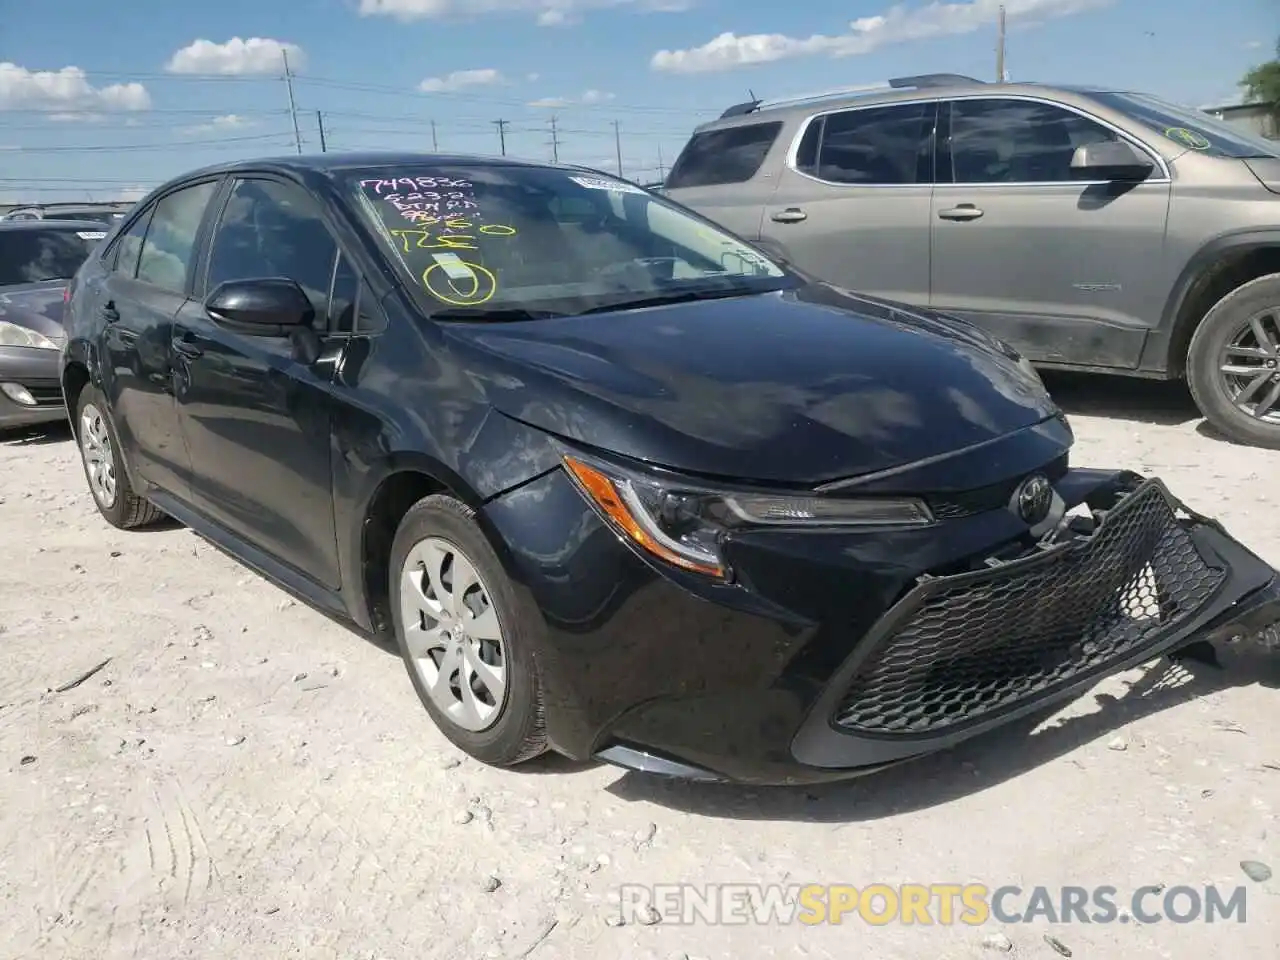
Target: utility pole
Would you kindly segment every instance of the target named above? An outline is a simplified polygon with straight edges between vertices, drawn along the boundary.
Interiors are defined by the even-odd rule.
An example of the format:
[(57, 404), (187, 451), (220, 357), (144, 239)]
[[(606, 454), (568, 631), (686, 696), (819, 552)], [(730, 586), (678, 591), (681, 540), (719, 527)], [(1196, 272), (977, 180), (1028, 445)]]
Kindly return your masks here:
[(658, 167), (660, 181), (665, 182), (666, 172), (660, 143), (657, 145)]
[(322, 111), (317, 110), (316, 115), (319, 134), (320, 147), (322, 153), (327, 152), (326, 138)]
[(433, 152), (438, 153), (439, 151), (436, 121), (432, 120), (430, 122), (432, 138)]
[(281, 50), (284, 67), (284, 74), (288, 96), (290, 113), (294, 130), (297, 154), (302, 154), (302, 147), (296, 105), (293, 88), (292, 77), (287, 56), (287, 49)]
[(621, 178), (623, 174), (622, 154), (621, 147), (619, 122), (615, 119), (612, 123), (615, 135), (615, 144), (618, 176)]
[(1002, 83), (1005, 79), (1006, 18), (1005, 6), (1001, 5), (998, 12), (998, 35), (996, 51), (996, 64), (997, 82)]
[(558, 152), (559, 142), (557, 132), (557, 120), (556, 116), (552, 115), (549, 121), (550, 129), (552, 157), (553, 162), (558, 163)]
[(510, 121), (503, 119), (492, 121), (497, 128), (499, 134), (501, 155), (506, 156), (505, 137), (505, 130)]

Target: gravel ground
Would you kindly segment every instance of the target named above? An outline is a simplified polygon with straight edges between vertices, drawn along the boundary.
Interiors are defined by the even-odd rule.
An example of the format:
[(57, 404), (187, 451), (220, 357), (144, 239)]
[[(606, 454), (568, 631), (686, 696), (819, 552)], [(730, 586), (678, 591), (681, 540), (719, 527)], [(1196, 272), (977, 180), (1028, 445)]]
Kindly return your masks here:
[[(1253, 645), (1223, 653), (1223, 668), (1161, 662), (1110, 680), (1045, 723), (1008, 730), (876, 778), (810, 790), (759, 790), (679, 784), (548, 759), (525, 772), (496, 772), (462, 757), (434, 730), (396, 658), (294, 601), (181, 528), (123, 534), (96, 516), (66, 431), (0, 436), (0, 806), (0, 957), (182, 960), (474, 958), (956, 958), (994, 956), (1113, 958), (1275, 957), (1280, 946), (1280, 879), (1249, 879), (1242, 860), (1280, 867), (1280, 656)], [(1243, 923), (924, 925), (698, 925), (613, 923), (621, 883), (966, 883), (1118, 887), (1120, 901), (1142, 884), (1245, 886), (1248, 916)], [(1125, 465), (1161, 475), (1189, 503), (1218, 518), (1270, 563), (1280, 566), (1279, 453), (1234, 447), (1206, 435), (1182, 390), (1158, 385), (1071, 378), (1050, 383), (1074, 416), (1078, 463)], [(110, 657), (108, 665), (77, 687), (55, 691)]]

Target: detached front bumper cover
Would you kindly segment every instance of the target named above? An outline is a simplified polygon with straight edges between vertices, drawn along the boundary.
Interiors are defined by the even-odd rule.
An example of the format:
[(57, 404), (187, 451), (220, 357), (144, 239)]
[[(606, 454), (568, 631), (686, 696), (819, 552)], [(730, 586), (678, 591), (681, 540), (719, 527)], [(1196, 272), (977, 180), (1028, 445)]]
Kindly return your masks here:
[(976, 569), (944, 576), (926, 576), (888, 611), (837, 672), (791, 745), (796, 761), (818, 768), (875, 767), (946, 747), (1079, 692), (1106, 675), (1146, 662), (1194, 639), (1221, 639), (1258, 630), (1280, 619), (1280, 591), (1274, 570), (1235, 541), (1217, 522), (1188, 510), (1159, 480), (1121, 473), (1092, 476), (1099, 481), (1081, 495), (1088, 512), (1068, 517), (1031, 552), (1005, 559), (990, 557)]

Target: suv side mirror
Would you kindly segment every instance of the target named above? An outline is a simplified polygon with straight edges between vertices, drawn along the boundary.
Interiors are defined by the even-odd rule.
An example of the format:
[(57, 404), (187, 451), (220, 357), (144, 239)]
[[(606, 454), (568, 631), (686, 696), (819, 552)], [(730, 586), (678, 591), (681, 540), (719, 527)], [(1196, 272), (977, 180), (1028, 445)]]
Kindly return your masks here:
[(286, 337), (299, 328), (310, 328), (315, 318), (315, 311), (309, 297), (296, 281), (285, 278), (255, 278), (223, 282), (210, 293), (204, 303), (205, 310), (214, 322), (229, 329), (252, 336)]
[(1154, 171), (1154, 163), (1130, 144), (1122, 140), (1111, 140), (1079, 146), (1075, 149), (1070, 165), (1073, 174), (1084, 179), (1093, 179), (1117, 181), (1143, 181)]

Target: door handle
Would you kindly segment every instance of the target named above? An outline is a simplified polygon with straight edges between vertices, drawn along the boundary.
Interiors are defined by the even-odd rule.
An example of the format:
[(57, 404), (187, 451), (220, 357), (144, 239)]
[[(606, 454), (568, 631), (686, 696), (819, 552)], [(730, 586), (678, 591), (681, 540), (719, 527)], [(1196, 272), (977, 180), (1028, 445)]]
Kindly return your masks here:
[(171, 340), (171, 345), (174, 352), (187, 359), (195, 359), (200, 357), (204, 353), (201, 347), (185, 339), (176, 337)]
[(951, 208), (939, 211), (938, 216), (942, 219), (956, 221), (971, 221), (981, 218), (984, 214), (983, 210), (970, 203), (963, 203)]
[(119, 321), (120, 315), (115, 306), (114, 301), (108, 301), (101, 309), (102, 316), (107, 323), (113, 323)]
[(799, 208), (792, 207), (776, 212), (771, 215), (771, 219), (776, 222), (783, 223), (794, 223), (803, 221), (807, 218), (807, 214)]

